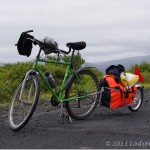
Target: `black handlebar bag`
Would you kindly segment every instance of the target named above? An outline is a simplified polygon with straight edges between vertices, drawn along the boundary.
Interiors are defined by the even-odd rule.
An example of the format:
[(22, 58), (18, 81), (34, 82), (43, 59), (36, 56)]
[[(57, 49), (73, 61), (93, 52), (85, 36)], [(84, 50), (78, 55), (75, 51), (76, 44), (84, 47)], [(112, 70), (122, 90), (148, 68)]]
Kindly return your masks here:
[(28, 57), (30, 56), (32, 48), (32, 40), (30, 39), (29, 38), (27, 34), (23, 33), (20, 35), (20, 37), (16, 45), (17, 47), (17, 49), (20, 55), (24, 55)]

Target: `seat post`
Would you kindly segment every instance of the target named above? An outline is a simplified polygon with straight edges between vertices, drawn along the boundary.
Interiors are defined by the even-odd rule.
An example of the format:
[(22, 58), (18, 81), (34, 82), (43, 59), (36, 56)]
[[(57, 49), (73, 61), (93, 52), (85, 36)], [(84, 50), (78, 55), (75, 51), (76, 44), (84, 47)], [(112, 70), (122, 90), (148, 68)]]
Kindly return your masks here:
[(70, 61), (72, 65), (73, 61), (73, 58), (75, 50), (73, 49)]

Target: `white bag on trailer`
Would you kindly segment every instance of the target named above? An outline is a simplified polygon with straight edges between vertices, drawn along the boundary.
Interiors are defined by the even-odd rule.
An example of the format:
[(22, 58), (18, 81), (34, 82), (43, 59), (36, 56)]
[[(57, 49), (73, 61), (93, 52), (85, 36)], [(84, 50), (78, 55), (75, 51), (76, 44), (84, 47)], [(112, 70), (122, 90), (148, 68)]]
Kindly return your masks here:
[(138, 82), (139, 78), (139, 76), (134, 74), (129, 73), (125, 73), (123, 71), (120, 75), (121, 82), (123, 86), (127, 89), (131, 88), (132, 87)]

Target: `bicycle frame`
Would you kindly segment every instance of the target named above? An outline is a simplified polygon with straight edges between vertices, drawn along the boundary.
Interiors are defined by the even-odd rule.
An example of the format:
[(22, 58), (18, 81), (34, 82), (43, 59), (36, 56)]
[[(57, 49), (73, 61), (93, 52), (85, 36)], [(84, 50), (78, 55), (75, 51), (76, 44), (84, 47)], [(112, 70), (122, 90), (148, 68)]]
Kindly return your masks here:
[[(58, 106), (60, 103), (61, 109), (60, 116), (67, 121), (72, 122), (72, 118), (80, 120), (86, 118), (93, 112), (97, 105), (99, 98), (99, 93), (100, 93), (99, 89), (98, 80), (94, 72), (93, 72), (88, 68), (95, 68), (93, 67), (86, 67), (75, 70), (74, 65), (73, 59), (75, 51), (83, 50), (86, 46), (86, 43), (84, 41), (76, 42), (70, 42), (65, 45), (69, 48), (69, 51), (58, 49), (57, 43), (52, 40), (48, 38), (43, 41), (36, 40), (33, 35), (27, 34), (34, 31), (30, 30), (25, 32), (22, 32), (17, 44), (17, 48), (19, 52), (19, 54), (29, 56), (32, 48), (31, 44), (38, 45), (40, 49), (39, 50), (35, 60), (30, 68), (26, 73), (21, 82), (14, 93), (9, 111), (9, 122), (11, 129), (16, 131), (19, 130), (25, 126), (31, 118), (35, 110), (39, 100), (40, 94), (40, 80), (45, 83), (46, 88), (49, 92), (50, 96), (51, 106)], [(59, 64), (64, 66), (63, 69), (64, 74), (63, 79), (61, 78), (57, 81), (62, 81), (62, 83), (57, 86), (54, 83), (52, 78), (48, 72), (43, 71), (43, 67), (38, 63), (43, 62), (47, 64)], [(63, 62), (59, 60), (51, 60), (47, 58), (43, 58), (41, 54), (42, 50), (44, 51), (46, 55), (51, 53), (58, 54), (58, 59), (60, 54), (64, 54), (66, 55), (71, 54), (70, 60)], [(64, 107), (66, 108), (64, 111)]]
[[(64, 90), (66, 84), (69, 76), (69, 73), (72, 72), (72, 74), (76, 76), (80, 83), (84, 91), (85, 91), (82, 85), (81, 81), (78, 76), (76, 72), (73, 68), (72, 62), (74, 53), (75, 50), (73, 50), (71, 58), (69, 62), (64, 62), (48, 60), (41, 59), (40, 56), (41, 50), (40, 50), (38, 55), (37, 55), (36, 59), (33, 64), (32, 66), (32, 70), (28, 71), (25, 78), (23, 82), (23, 85), (21, 90), (22, 92), (23, 90), (25, 83), (26, 80), (28, 75), (33, 72), (36, 72), (44, 82), (48, 89), (49, 89), (50, 93), (52, 93), (55, 99), (55, 101), (59, 102), (72, 101), (70, 100), (81, 99), (87, 97), (87, 94), (83, 96), (77, 97), (68, 98), (66, 99), (61, 96), (64, 94), (62, 94)], [(46, 77), (45, 76), (41, 70), (38, 65), (39, 62), (45, 62), (55, 64), (61, 64), (66, 66), (66, 71), (64, 75), (64, 78), (62, 83), (61, 88), (59, 92), (59, 95), (57, 95), (57, 93), (55, 91), (47, 81)], [(21, 91), (20, 97), (20, 101), (21, 99), (22, 93)]]

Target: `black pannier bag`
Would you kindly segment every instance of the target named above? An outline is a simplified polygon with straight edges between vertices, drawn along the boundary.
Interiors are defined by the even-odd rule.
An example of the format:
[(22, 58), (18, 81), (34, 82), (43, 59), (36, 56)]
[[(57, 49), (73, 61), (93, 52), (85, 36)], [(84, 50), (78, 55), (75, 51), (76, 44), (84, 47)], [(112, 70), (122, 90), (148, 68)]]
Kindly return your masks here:
[(28, 57), (30, 56), (32, 48), (32, 40), (30, 39), (29, 38), (27, 34), (23, 33), (20, 35), (20, 37), (16, 45), (17, 47), (17, 49), (20, 55), (24, 55)]
[(116, 66), (117, 65), (112, 65), (107, 68), (106, 71), (107, 76), (108, 75), (112, 75), (113, 73), (115, 81), (118, 83), (120, 82), (120, 76), (121, 72), (125, 72), (125, 67), (123, 65), (119, 64)]

